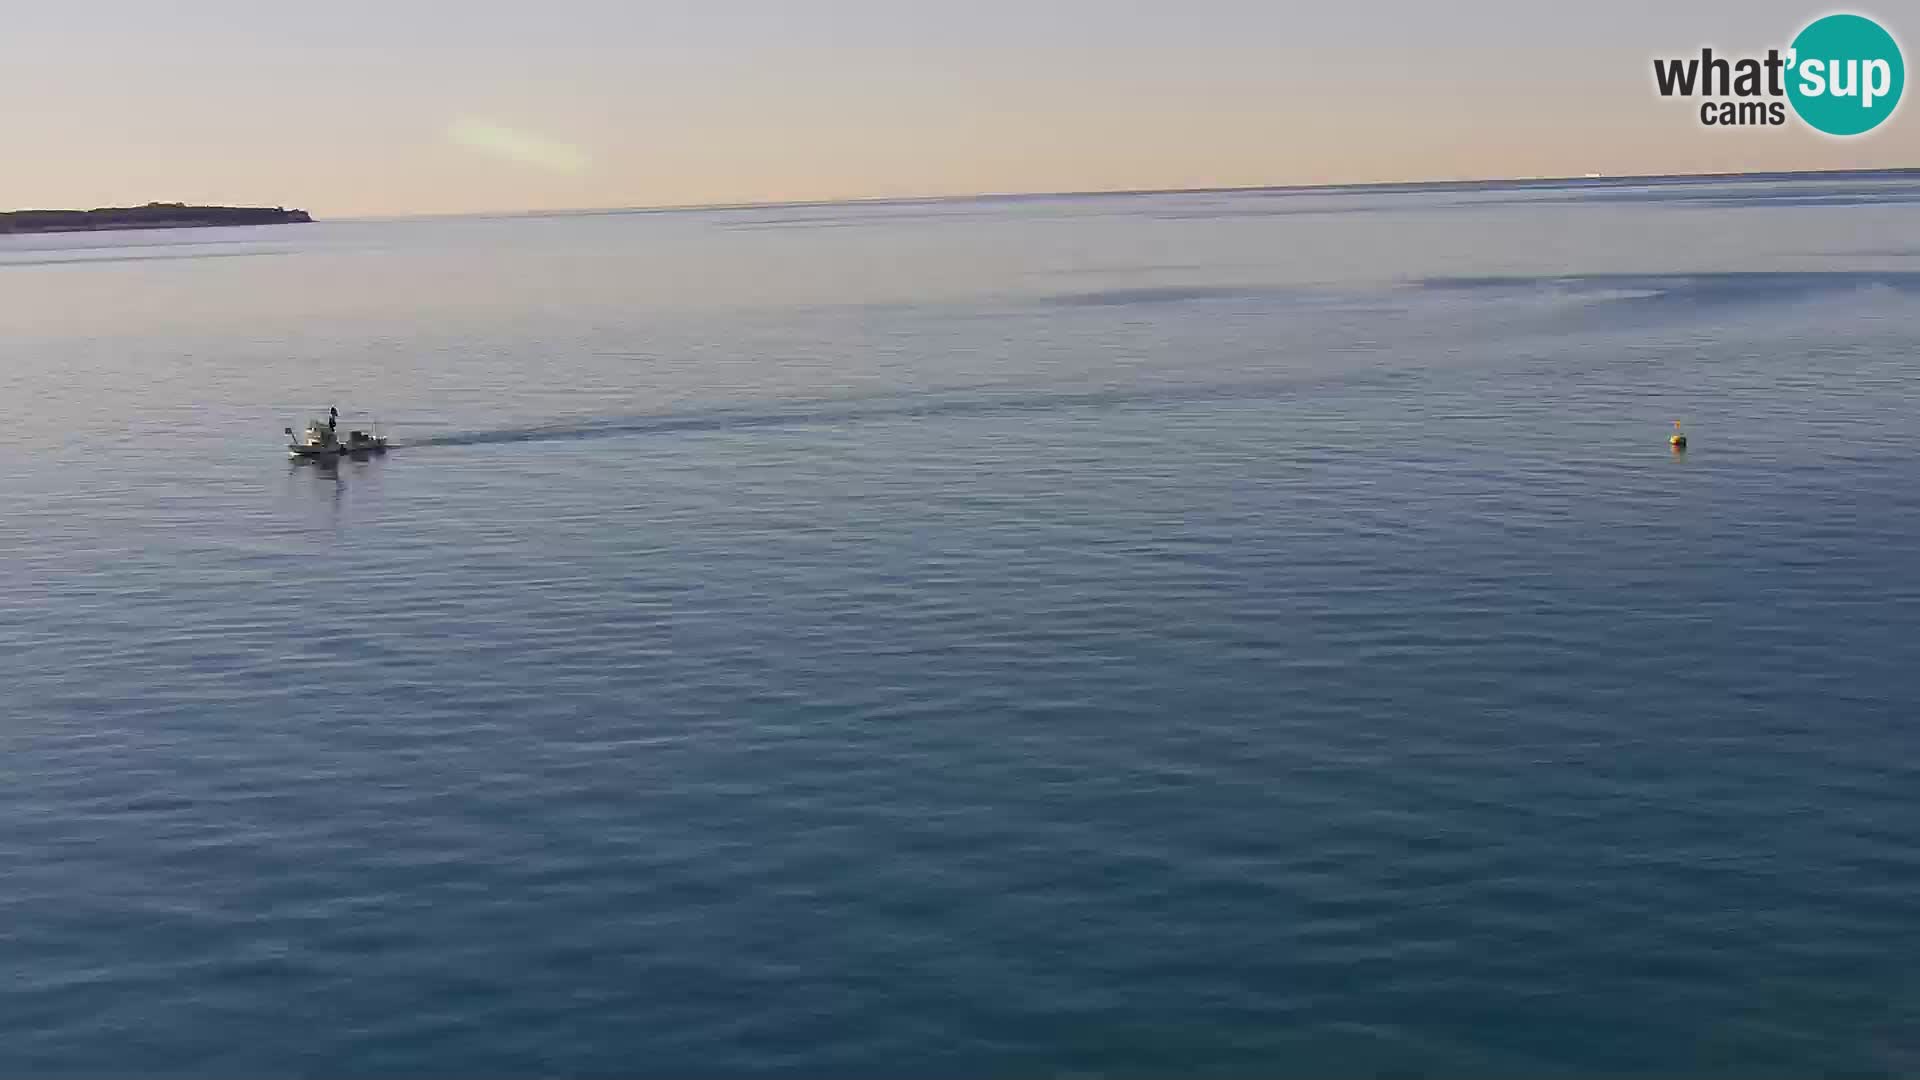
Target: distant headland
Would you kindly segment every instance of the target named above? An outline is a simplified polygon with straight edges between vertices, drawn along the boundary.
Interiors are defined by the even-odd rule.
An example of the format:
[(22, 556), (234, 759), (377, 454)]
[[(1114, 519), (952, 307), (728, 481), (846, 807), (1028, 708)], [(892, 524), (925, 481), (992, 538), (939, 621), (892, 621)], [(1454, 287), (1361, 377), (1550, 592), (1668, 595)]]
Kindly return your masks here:
[(295, 223), (308, 223), (313, 220), (307, 211), (282, 207), (260, 208), (214, 206), (192, 206), (182, 203), (153, 202), (141, 207), (99, 208), (88, 210), (28, 210), (0, 213), (0, 234), (236, 226)]

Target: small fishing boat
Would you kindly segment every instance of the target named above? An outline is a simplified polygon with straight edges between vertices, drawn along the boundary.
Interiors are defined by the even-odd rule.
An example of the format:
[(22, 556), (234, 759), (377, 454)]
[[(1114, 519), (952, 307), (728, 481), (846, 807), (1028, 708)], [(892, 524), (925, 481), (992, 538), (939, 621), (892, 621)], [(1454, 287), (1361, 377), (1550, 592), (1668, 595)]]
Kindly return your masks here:
[(292, 458), (319, 458), (345, 454), (382, 453), (388, 448), (388, 438), (373, 425), (369, 431), (349, 430), (343, 440), (336, 435), (337, 415), (332, 415), (328, 421), (311, 420), (298, 437), (290, 427), (284, 429), (289, 438), (288, 451)]

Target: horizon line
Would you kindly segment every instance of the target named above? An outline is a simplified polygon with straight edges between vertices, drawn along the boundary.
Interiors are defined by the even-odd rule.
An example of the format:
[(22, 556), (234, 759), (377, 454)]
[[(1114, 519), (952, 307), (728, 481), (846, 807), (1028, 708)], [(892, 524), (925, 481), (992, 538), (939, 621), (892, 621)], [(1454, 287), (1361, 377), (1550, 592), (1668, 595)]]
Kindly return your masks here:
[(464, 211), (426, 211), (396, 214), (351, 215), (326, 221), (388, 221), (459, 218), (578, 216), (608, 214), (675, 213), (868, 205), (882, 205), (1053, 198), (1087, 198), (1159, 195), (1259, 193), (1298, 193), (1340, 191), (1380, 191), (1510, 185), (1552, 186), (1573, 183), (1608, 184), (1640, 181), (1719, 180), (1773, 177), (1819, 177), (1920, 175), (1920, 166), (1909, 167), (1627, 174), (1584, 174), (1577, 176), (1533, 176), (1440, 180), (1359, 181), (1306, 184), (1271, 184), (1152, 188), (1108, 188), (1077, 190), (998, 191), (960, 194), (872, 196), (729, 202)]
[[(1222, 185), (1188, 187), (994, 191), (961, 194), (848, 196), (828, 198), (480, 210), (426, 211), (348, 215), (315, 220), (319, 221), (393, 221), (431, 219), (662, 213), (1060, 198), (1090, 198), (1158, 195), (1396, 191), (1400, 190), (1500, 186), (1550, 186), (1581, 183), (1600, 185), (1637, 182), (1730, 180), (1775, 177), (1781, 178), (1920, 175), (1920, 166), (1886, 168), (1801, 169), (1629, 174), (1584, 174), (1577, 176), (1519, 176), (1434, 180), (1392, 180), (1289, 184)], [(0, 213), (57, 212), (51, 208), (21, 207)]]

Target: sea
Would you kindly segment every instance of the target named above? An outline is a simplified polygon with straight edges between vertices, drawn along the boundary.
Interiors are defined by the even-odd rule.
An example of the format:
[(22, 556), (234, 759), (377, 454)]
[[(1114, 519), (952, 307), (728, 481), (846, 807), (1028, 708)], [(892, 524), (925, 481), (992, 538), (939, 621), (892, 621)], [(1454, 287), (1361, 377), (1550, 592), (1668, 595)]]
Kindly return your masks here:
[[(1328, 1077), (1894, 1077), (1920, 1072), (1920, 172), (885, 201), (0, 237), (0, 1073), (17, 1076)], [(321, 464), (288, 460), (285, 432), (338, 406), (344, 428), (381, 427), (391, 452)]]

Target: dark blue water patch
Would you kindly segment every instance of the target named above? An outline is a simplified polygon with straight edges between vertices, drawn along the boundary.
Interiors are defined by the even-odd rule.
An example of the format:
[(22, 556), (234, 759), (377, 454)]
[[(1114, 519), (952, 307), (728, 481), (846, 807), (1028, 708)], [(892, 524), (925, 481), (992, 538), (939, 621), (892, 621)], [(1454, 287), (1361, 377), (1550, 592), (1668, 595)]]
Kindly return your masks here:
[(1037, 275), (1083, 277), (1097, 275), (1118, 275), (1172, 272), (1190, 272), (1208, 269), (1206, 264), (1190, 262), (1142, 263), (1120, 263), (1091, 266), (1077, 266), (1053, 268), (1037, 271)]
[(18, 234), (0, 234), (0, 250), (42, 252), (71, 251), (116, 251), (158, 248), (185, 248), (192, 249), (260, 243), (256, 238), (213, 238), (205, 236), (202, 229), (161, 230), (132, 234), (122, 232), (94, 231)]
[(1853, 250), (1840, 250), (1811, 252), (1811, 254), (1843, 258), (1911, 258), (1920, 257), (1920, 247), (1891, 247), (1887, 248), (1872, 248)]
[(814, 229), (859, 227), (886, 228), (909, 222), (932, 222), (978, 218), (985, 211), (962, 203), (922, 208), (856, 203), (841, 205), (841, 212), (825, 214), (799, 214), (779, 212), (750, 217), (735, 216), (739, 211), (715, 212), (716, 223), (720, 228), (732, 230), (779, 229)]
[[(1122, 191), (971, 196), (952, 200), (991, 203), (1039, 202), (1084, 199), (1122, 199), (1211, 196), (1236, 199), (1282, 200), (1303, 196), (1343, 196), (1406, 195), (1426, 196), (1420, 202), (1421, 209), (1455, 204), (1434, 195), (1528, 193), (1546, 197), (1558, 195), (1573, 199), (1618, 194), (1632, 201), (1657, 201), (1661, 192), (1675, 197), (1719, 197), (1713, 190), (1749, 186), (1769, 191), (1819, 192), (1823, 188), (1846, 190), (1884, 189), (1888, 184), (1920, 184), (1920, 169), (1886, 170), (1837, 170), (1814, 173), (1768, 172), (1708, 174), (1657, 174), (1614, 176), (1490, 179), (1474, 180), (1180, 189), (1151, 191)], [(1477, 205), (1496, 205), (1506, 200), (1482, 198)]]
[(720, 227), (731, 230), (786, 229), (824, 229), (869, 227), (884, 224), (882, 221), (852, 217), (830, 218), (813, 217), (788, 219), (772, 218), (725, 222)]
[[(1357, 202), (1334, 205), (1250, 206), (1187, 209), (1162, 211), (1153, 215), (1157, 220), (1175, 221), (1246, 218), (1344, 215), (1388, 212), (1404, 208), (1392, 202)], [(1455, 202), (1447, 205), (1473, 205), (1465, 202)]]
[(1813, 189), (1797, 186), (1723, 183), (1711, 188), (1664, 184), (1640, 188), (1573, 188), (1501, 195), (1493, 197), (1449, 200), (1434, 205), (1456, 208), (1468, 208), (1513, 205), (1620, 204), (1667, 205), (1705, 209), (1880, 206), (1905, 204), (1920, 201), (1920, 187), (1873, 185), (1836, 185)]
[(1594, 295), (1611, 304), (1711, 306), (1757, 303), (1883, 288), (1905, 294), (1920, 293), (1920, 271), (1840, 271), (1744, 271), (1701, 273), (1611, 273), (1570, 275), (1478, 276), (1447, 276), (1423, 278), (1414, 283), (1420, 288), (1443, 291), (1516, 294), (1541, 293), (1576, 296)]
[[(0, 267), (38, 267), (93, 264), (252, 257), (285, 254), (276, 250), (256, 251), (217, 251), (138, 254), (122, 252), (113, 254), (19, 258), (0, 256)], [(70, 251), (79, 249), (60, 249)]]
[(1534, 204), (1665, 205), (1702, 209), (1782, 209), (1794, 207), (1842, 207), (1900, 205), (1920, 201), (1920, 185), (1865, 182), (1828, 184), (1739, 182), (1722, 181), (1714, 186), (1662, 183), (1641, 187), (1573, 188), (1535, 193), (1528, 197), (1460, 200), (1450, 206), (1483, 206), (1505, 204)]
[(1256, 196), (1278, 196), (1326, 193), (1335, 194), (1501, 192), (1583, 193), (1632, 192), (1643, 187), (1680, 193), (1736, 185), (1790, 185), (1799, 190), (1817, 189), (1820, 185), (1857, 185), (1873, 183), (1920, 183), (1920, 169), (1848, 170), (1816, 173), (1763, 173), (1648, 175), (1420, 182), (1222, 190)]
[[(1756, 192), (1714, 194), (1685, 191), (1608, 192), (1567, 191), (1506, 197), (1462, 199), (1422, 202), (1419, 210), (1450, 209), (1474, 209), (1506, 205), (1585, 204), (1634, 203), (1682, 205), (1699, 208), (1752, 208), (1881, 206), (1920, 202), (1920, 191), (1839, 193), (1812, 195)], [(1385, 202), (1357, 205), (1271, 208), (1247, 207), (1228, 209), (1169, 212), (1156, 216), (1170, 220), (1299, 216), (1389, 212), (1404, 208)]]
[(1097, 307), (1172, 304), (1221, 299), (1238, 299), (1284, 295), (1297, 295), (1297, 291), (1266, 289), (1242, 286), (1195, 286), (1147, 286), (1064, 293), (1043, 297), (1041, 302), (1061, 306), (1092, 306)]
[(1662, 185), (1643, 189), (1603, 190), (1562, 193), (1556, 197), (1564, 200), (1612, 203), (1681, 203), (1715, 208), (1804, 206), (1809, 207), (1897, 204), (1920, 201), (1920, 186), (1875, 184), (1793, 185), (1762, 185), (1756, 184), (1704, 189)]

